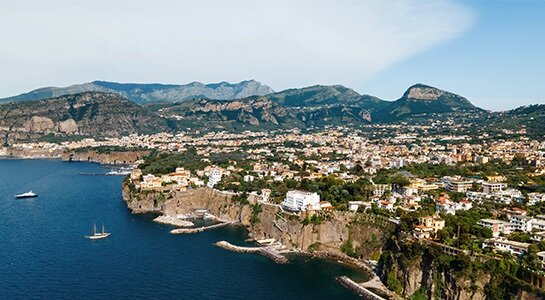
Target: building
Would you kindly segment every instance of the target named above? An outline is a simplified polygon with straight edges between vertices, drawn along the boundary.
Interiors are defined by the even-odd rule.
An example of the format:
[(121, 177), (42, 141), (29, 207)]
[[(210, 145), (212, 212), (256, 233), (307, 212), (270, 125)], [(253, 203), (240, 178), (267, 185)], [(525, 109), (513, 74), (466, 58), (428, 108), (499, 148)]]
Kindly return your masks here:
[(363, 209), (371, 208), (371, 204), (370, 202), (356, 201), (349, 201), (348, 203), (348, 207), (350, 211), (358, 211), (359, 207), (362, 206), (365, 208)]
[(212, 188), (221, 181), (222, 174), (220, 169), (212, 169), (209, 174), (207, 186), (211, 188)]
[(446, 188), (448, 191), (460, 193), (464, 193), (471, 189), (473, 186), (473, 182), (468, 180), (449, 180), (447, 183)]
[(373, 184), (373, 195), (375, 196), (382, 197), (386, 192), (390, 192), (392, 190), (392, 186), (389, 184)]
[(495, 192), (500, 192), (507, 186), (505, 183), (495, 182), (483, 182), (482, 185), (483, 189), (483, 193), (488, 194), (497, 193)]
[(511, 232), (512, 227), (515, 226), (515, 225), (508, 222), (499, 220), (491, 219), (482, 219), (477, 222), (478, 225), (491, 229), (493, 237), (499, 237), (500, 233), (505, 234), (510, 234)]
[(387, 210), (392, 211), (394, 211), (394, 202), (392, 201), (378, 201), (377, 204), (378, 208)]
[(525, 243), (513, 241), (508, 240), (504, 238), (493, 238), (489, 239), (486, 239), (483, 244), (483, 248), (491, 247), (494, 251), (503, 252), (507, 252), (514, 255), (521, 255), (527, 252), (528, 248), (530, 244), (529, 243)]
[(269, 202), (271, 193), (271, 190), (269, 189), (262, 189), (261, 192), (262, 201), (265, 202)]
[(544, 268), (545, 270), (545, 251), (542, 251), (537, 253), (538, 258), (541, 263), (543, 269)]
[(413, 231), (413, 235), (417, 238), (422, 239), (428, 239), (432, 237), (432, 233), (436, 233), (445, 227), (445, 221), (437, 214), (433, 216), (426, 216), (419, 218), (419, 224), (415, 227)]
[(545, 202), (545, 193), (529, 193), (528, 196), (528, 200), (527, 205), (534, 205), (540, 202)]
[(320, 201), (319, 206), (320, 206), (320, 210), (329, 211), (334, 211), (334, 208), (330, 202), (326, 201)]
[(536, 220), (531, 217), (523, 215), (511, 215), (509, 219), (509, 222), (515, 225), (515, 230), (520, 231), (522, 231), (531, 232), (533, 228), (533, 224)]
[(508, 179), (504, 176), (499, 175), (495, 175), (493, 176), (487, 176), (486, 178), (488, 182), (496, 183), (501, 182), (503, 182), (507, 180)]
[(162, 182), (163, 182), (162, 178), (154, 176), (153, 174), (148, 174), (143, 176), (143, 180), (140, 184), (141, 188), (144, 190), (149, 190), (160, 189), (162, 186)]
[(320, 197), (317, 193), (313, 192), (304, 191), (296, 190), (288, 191), (285, 198), (281, 204), (282, 207), (288, 210), (292, 211), (296, 211), (319, 210), (320, 208)]

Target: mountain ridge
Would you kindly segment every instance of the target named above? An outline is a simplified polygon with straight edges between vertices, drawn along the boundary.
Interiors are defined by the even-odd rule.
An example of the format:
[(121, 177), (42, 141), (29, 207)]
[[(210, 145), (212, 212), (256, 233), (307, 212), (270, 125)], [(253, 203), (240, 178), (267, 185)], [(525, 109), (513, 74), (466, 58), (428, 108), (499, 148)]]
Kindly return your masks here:
[(181, 121), (184, 127), (191, 128), (190, 124), (197, 124), (201, 122), (208, 124), (220, 124), (219, 126), (227, 128), (233, 127), (251, 129), (251, 127), (278, 127), (283, 128), (296, 127), (323, 126), (329, 124), (365, 124), (377, 122), (389, 122), (424, 114), (483, 111), (476, 107), (465, 98), (455, 94), (429, 86), (418, 84), (411, 86), (397, 101), (388, 101), (369, 95), (361, 95), (352, 89), (339, 85), (317, 85), (296, 89), (289, 89), (271, 94), (224, 101), (205, 99), (199, 99), (168, 107), (162, 109), (161, 113)]
[(105, 137), (120, 136), (135, 133), (152, 133), (169, 130), (167, 121), (148, 109), (129, 100), (115, 93), (93, 92), (84, 92), (72, 95), (68, 95), (42, 100), (19, 102), (15, 102), (0, 104), (0, 139), (3, 145), (9, 145), (12, 141), (23, 140), (31, 140), (40, 139), (46, 136), (68, 136), (72, 135), (96, 137)]
[(117, 93), (139, 104), (143, 104), (161, 102), (177, 102), (191, 100), (198, 98), (206, 98), (223, 100), (227, 100), (246, 97), (254, 95), (262, 95), (274, 92), (271, 88), (254, 80), (247, 80), (236, 83), (223, 82), (207, 84), (196, 82), (182, 85), (170, 84), (148, 83), (123, 83), (103, 81), (96, 80), (91, 82), (72, 85), (65, 87), (45, 87), (36, 89), (29, 92), (14, 96), (0, 99), (0, 103), (39, 100), (85, 92), (110, 92)]

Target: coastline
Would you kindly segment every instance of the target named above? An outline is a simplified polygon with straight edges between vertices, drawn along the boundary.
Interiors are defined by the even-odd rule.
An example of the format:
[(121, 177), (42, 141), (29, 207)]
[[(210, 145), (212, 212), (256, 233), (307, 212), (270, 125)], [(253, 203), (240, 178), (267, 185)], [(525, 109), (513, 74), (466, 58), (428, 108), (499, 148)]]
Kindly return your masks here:
[[(337, 213), (332, 220), (319, 225), (303, 226), (300, 220), (289, 220), (278, 216), (277, 206), (264, 206), (263, 211), (260, 215), (260, 221), (256, 223), (251, 222), (252, 209), (251, 205), (242, 205), (231, 200), (232, 194), (217, 190), (206, 188), (176, 192), (168, 201), (157, 203), (158, 192), (153, 192), (140, 193), (129, 188), (127, 184), (123, 187), (123, 198), (132, 213), (144, 213), (151, 212), (174, 216), (181, 214), (190, 214), (196, 209), (206, 209), (218, 218), (229, 221), (230, 225), (243, 226), (249, 238), (255, 241), (259, 238), (272, 239), (276, 240), (276, 249), (272, 252), (277, 252), (287, 260), (286, 255), (306, 256), (331, 260), (331, 261), (363, 272), (369, 276), (369, 280), (358, 283), (361, 289), (372, 289), (368, 292), (383, 295), (390, 299), (398, 299), (380, 280), (373, 265), (365, 261), (353, 258), (341, 252), (337, 244), (341, 234), (347, 234), (346, 224), (355, 216), (348, 213)], [(263, 255), (274, 260), (276, 256), (270, 257), (266, 247), (242, 247), (235, 245), (230, 246), (226, 244), (217, 242), (216, 245), (235, 252), (252, 253)], [(374, 225), (361, 223), (359, 229), (355, 234), (373, 234), (382, 230)], [(185, 228), (173, 229), (170, 233), (197, 233), (209, 229), (213, 230), (215, 226), (211, 228)], [(306, 250), (307, 246), (317, 242), (327, 247), (317, 251)], [(322, 238), (314, 234), (321, 231)], [(285, 222), (280, 225), (282, 229), (277, 228), (279, 222)], [(300, 234), (306, 234), (306, 238)]]
[(86, 162), (97, 163), (102, 165), (123, 166), (128, 166), (133, 165), (145, 155), (149, 154), (149, 150), (130, 150), (124, 151), (100, 152), (92, 150), (85, 150), (80, 152), (76, 149), (72, 150), (68, 149), (49, 151), (45, 151), (37, 149), (2, 148), (0, 148), (0, 159), (27, 159), (31, 160), (35, 159), (54, 160), (59, 160), (69, 162)]
[[(344, 287), (350, 290), (357, 295), (367, 299), (385, 300), (388, 299), (401, 299), (383, 285), (371, 264), (365, 261), (360, 260), (344, 255), (337, 255), (324, 251), (320, 251), (312, 252), (294, 249), (288, 250), (278, 250), (273, 247), (261, 246), (250, 247), (234, 245), (225, 241), (218, 241), (215, 245), (229, 251), (241, 253), (258, 254), (268, 258), (278, 264), (286, 264), (290, 262), (288, 256), (302, 256), (321, 259), (326, 259), (345, 266), (356, 269), (368, 275), (370, 277), (363, 282), (358, 282), (345, 275), (337, 277), (336, 281)], [(235, 224), (241, 226), (243, 224)]]
[[(371, 281), (376, 276), (372, 266), (365, 262), (350, 257), (346, 255), (336, 254), (325, 251), (320, 251), (312, 252), (299, 249), (283, 249), (278, 253), (287, 260), (279, 259), (275, 259), (274, 255), (270, 256), (263, 254), (262, 250), (256, 251), (255, 252), (251, 251), (245, 253), (255, 253), (263, 255), (270, 258), (277, 263), (283, 264), (288, 262), (286, 255), (292, 255), (312, 257), (324, 259), (329, 259), (337, 263), (357, 269), (364, 272), (370, 276), (369, 280), (365, 282)], [(59, 157), (41, 157), (37, 156), (25, 157), (9, 155), (2, 155), (0, 159), (9, 160), (51, 160), (69, 162)], [(170, 217), (165, 215), (161, 215), (153, 219), (156, 222), (175, 226), (188, 227), (191, 225), (183, 226), (177, 223), (157, 221), (156, 218), (165, 217)], [(241, 222), (232, 222), (224, 221), (230, 225), (241, 226), (245, 228), (247, 233), (251, 235), (247, 227)], [(108, 165), (100, 162), (94, 162), (80, 161), (84, 163), (95, 163), (101, 165)], [(361, 283), (357, 283), (359, 287), (366, 289)], [(200, 232), (206, 230), (198, 229), (194, 232)], [(149, 211), (150, 215), (158, 212)], [(136, 213), (132, 210), (131, 208), (131, 213)], [(149, 213), (147, 212), (137, 212), (140, 213)], [(344, 287), (350, 288), (343, 284)], [(81, 162), (79, 161), (71, 161), (74, 162)]]

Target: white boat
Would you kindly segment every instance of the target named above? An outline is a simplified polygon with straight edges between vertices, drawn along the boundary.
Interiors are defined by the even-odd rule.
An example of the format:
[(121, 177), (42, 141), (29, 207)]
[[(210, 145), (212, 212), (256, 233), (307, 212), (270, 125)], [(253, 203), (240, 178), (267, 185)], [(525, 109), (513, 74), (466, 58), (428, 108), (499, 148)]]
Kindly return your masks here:
[(102, 226), (102, 232), (97, 232), (96, 229), (96, 224), (94, 224), (93, 229), (93, 235), (87, 236), (85, 236), (86, 238), (94, 240), (97, 239), (101, 239), (106, 238), (111, 234), (106, 232), (105, 233), (104, 227), (104, 223)]
[(22, 194), (15, 195), (17, 196), (14, 197), (18, 199), (27, 198), (34, 198), (39, 196), (37, 194), (32, 192), (33, 191), (30, 191)]
[(106, 174), (106, 175), (113, 176), (125, 176), (130, 174), (131, 173), (130, 171), (119, 169), (121, 170), (113, 170), (107, 173)]

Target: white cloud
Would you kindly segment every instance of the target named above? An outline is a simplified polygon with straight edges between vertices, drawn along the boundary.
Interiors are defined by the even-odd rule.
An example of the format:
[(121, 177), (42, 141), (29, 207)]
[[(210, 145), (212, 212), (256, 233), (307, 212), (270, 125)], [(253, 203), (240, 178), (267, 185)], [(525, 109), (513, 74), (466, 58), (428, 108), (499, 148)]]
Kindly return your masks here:
[(279, 89), (319, 83), (326, 84), (340, 83), (349, 86), (357, 86), (378, 72), (414, 54), (457, 37), (471, 26), (473, 17), (471, 12), (463, 6), (447, 0), (365, 1), (159, 1), (53, 1), (42, 0), (0, 2), (0, 67), (1, 95), (6, 96), (44, 85), (59, 86), (99, 79), (127, 82), (160, 82), (181, 83), (197, 80), (207, 82), (226, 80), (233, 81), (254, 78)]

